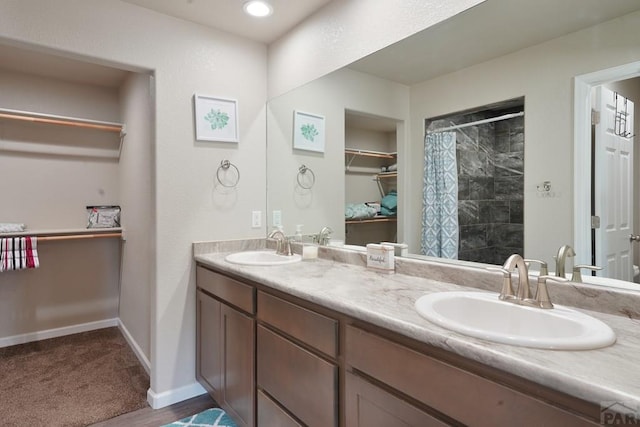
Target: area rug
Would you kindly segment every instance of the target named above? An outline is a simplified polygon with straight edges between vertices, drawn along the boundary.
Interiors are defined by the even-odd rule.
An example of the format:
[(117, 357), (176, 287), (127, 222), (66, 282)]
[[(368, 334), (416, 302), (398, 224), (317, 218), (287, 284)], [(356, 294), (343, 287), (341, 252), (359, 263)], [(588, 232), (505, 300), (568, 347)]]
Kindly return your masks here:
[(193, 427), (237, 427), (233, 420), (228, 416), (224, 410), (217, 408), (211, 408), (213, 409), (208, 409), (200, 413), (182, 419), (173, 423), (161, 427), (186, 427), (184, 426)]

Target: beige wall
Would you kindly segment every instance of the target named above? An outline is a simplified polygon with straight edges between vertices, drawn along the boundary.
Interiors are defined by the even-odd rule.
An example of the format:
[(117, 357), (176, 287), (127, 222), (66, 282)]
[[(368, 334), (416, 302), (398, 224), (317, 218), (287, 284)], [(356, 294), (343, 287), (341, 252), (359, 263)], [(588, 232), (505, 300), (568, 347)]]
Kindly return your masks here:
[(382, 1), (360, 0), (344, 0), (331, 2), (280, 39), (269, 46), (269, 98), (275, 97), (324, 75), (343, 67), (350, 63), (459, 13), (485, 0), (420, 0), (386, 0)]
[(122, 247), (122, 260), (120, 278), (120, 294), (119, 317), (122, 325), (129, 335), (131, 344), (137, 347), (146, 367), (150, 368), (151, 319), (150, 315), (153, 266), (153, 250), (155, 218), (152, 214), (155, 201), (153, 183), (153, 168), (154, 148), (152, 131), (154, 122), (153, 113), (154, 100), (151, 94), (153, 79), (149, 74), (131, 73), (120, 88), (122, 121), (126, 124), (126, 141), (123, 145), (119, 163), (119, 188), (122, 213), (121, 223), (125, 231), (125, 241)]
[[(344, 239), (345, 163), (345, 109), (405, 121), (408, 117), (408, 87), (348, 69), (343, 69), (270, 101), (268, 113), (269, 125), (267, 129), (269, 164), (278, 166), (269, 168), (267, 178), (269, 198), (268, 212), (271, 219), (272, 210), (281, 210), (284, 229), (287, 234), (293, 234), (296, 224), (304, 224), (303, 234), (316, 234), (324, 226), (330, 226), (334, 231), (333, 237)], [(326, 135), (325, 152), (321, 154), (292, 149), (293, 111), (298, 110), (325, 116)], [(297, 170), (302, 163), (313, 170), (316, 176), (316, 183), (310, 191), (301, 191), (296, 182)]]
[[(411, 87), (411, 142), (408, 168), (412, 177), (408, 183), (420, 184), (423, 165), (423, 128), (425, 119), (521, 96), (525, 97), (525, 251), (527, 257), (545, 259), (550, 262), (553, 254), (551, 249), (573, 241), (573, 76), (640, 60), (640, 13), (635, 13), (536, 46), (421, 83)], [(415, 230), (406, 234), (412, 253), (419, 247), (421, 185), (412, 185), (404, 204), (413, 216), (409, 221), (409, 230)], [(544, 199), (537, 197), (535, 185), (550, 180), (557, 197)]]
[[(192, 241), (265, 236), (265, 229), (251, 229), (251, 211), (265, 209), (265, 143), (266, 49), (264, 45), (156, 13), (116, 0), (61, 0), (54, 2), (26, 0), (0, 2), (0, 41), (55, 51), (137, 71), (152, 70), (155, 74), (154, 183), (155, 205), (149, 214), (155, 228), (155, 247), (152, 247), (151, 330), (150, 344), (151, 376), (150, 400), (157, 406), (169, 404), (203, 391), (195, 381), (195, 279), (191, 248)], [(239, 144), (198, 142), (194, 139), (192, 97), (195, 92), (238, 99), (239, 108), (240, 140)], [(222, 159), (228, 159), (240, 168), (242, 179), (237, 189), (229, 194), (221, 194), (214, 186), (216, 168)]]
[[(90, 241), (40, 242), (38, 249), (41, 267), (33, 270), (0, 273), (0, 346), (16, 344), (48, 334), (58, 329), (96, 322), (101, 325), (110, 324), (118, 317), (118, 294), (120, 249), (118, 240), (103, 239)], [(15, 151), (0, 151), (0, 191), (3, 195), (0, 221), (25, 223), (31, 230), (86, 228), (86, 205), (118, 203), (119, 197), (117, 160), (27, 153)], [(0, 108), (82, 117), (98, 120), (119, 121), (117, 94), (113, 89), (83, 84), (72, 84), (58, 80), (0, 70)], [(2, 120), (0, 124), (0, 146), (9, 143), (22, 147), (26, 144), (35, 144), (45, 151), (61, 145), (74, 149), (92, 145), (118, 147), (118, 137), (75, 129)]]
[[(118, 163), (112, 159), (97, 159), (67, 156), (26, 155), (22, 153), (2, 150), (0, 154), (0, 169), (4, 178), (0, 182), (4, 201), (0, 221), (26, 223), (31, 229), (64, 228), (86, 228), (86, 205), (114, 204), (119, 198), (117, 175)], [(92, 85), (67, 83), (62, 81), (0, 70), (0, 107), (4, 108), (87, 118), (96, 120), (119, 121), (118, 95), (116, 90)], [(43, 151), (54, 150), (58, 147), (79, 148), (94, 145), (106, 148), (118, 148), (118, 137), (113, 134), (63, 127), (55, 127), (3, 120), (0, 124), (0, 147), (7, 143), (22, 147), (29, 144), (43, 147)]]

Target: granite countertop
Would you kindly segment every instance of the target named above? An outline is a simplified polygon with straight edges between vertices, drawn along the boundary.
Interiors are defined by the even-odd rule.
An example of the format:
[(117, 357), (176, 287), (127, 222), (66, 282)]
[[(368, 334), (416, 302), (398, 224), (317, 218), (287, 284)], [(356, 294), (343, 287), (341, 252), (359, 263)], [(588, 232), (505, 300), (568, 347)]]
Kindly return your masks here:
[[(601, 349), (578, 351), (543, 350), (499, 344), (470, 337), (444, 329), (422, 318), (414, 308), (414, 302), (422, 295), (434, 292), (460, 290), (480, 290), (443, 281), (402, 274), (382, 274), (358, 265), (320, 258), (282, 266), (247, 266), (231, 264), (224, 260), (225, 252), (199, 253), (195, 251), (195, 260), (200, 263), (265, 285), (333, 310), (451, 352), (596, 404), (615, 401), (633, 408), (640, 408), (640, 370), (637, 365), (640, 348), (640, 321), (622, 316), (586, 310), (582, 311), (607, 323), (616, 333), (617, 341), (614, 345)], [(496, 281), (496, 292), (500, 284)]]

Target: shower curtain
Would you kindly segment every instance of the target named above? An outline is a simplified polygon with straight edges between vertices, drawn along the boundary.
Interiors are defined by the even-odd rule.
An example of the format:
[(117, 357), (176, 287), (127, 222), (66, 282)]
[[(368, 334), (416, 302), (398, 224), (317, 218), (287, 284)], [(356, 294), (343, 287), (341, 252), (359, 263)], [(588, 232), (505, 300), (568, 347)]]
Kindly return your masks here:
[(458, 259), (458, 193), (456, 154), (456, 132), (439, 132), (439, 133), (427, 134), (425, 138), (425, 160), (423, 184), (422, 232), (421, 247), (422, 254), (431, 256)]

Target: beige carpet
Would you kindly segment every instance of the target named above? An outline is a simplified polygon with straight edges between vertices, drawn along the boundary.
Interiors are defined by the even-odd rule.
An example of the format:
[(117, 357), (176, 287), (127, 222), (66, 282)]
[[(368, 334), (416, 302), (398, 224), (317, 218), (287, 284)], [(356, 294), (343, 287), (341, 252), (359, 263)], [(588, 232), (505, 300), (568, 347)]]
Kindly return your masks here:
[(142, 408), (146, 406), (146, 393), (149, 386), (149, 378), (118, 329), (114, 327), (0, 349), (0, 426), (51, 426), (84, 426)]

